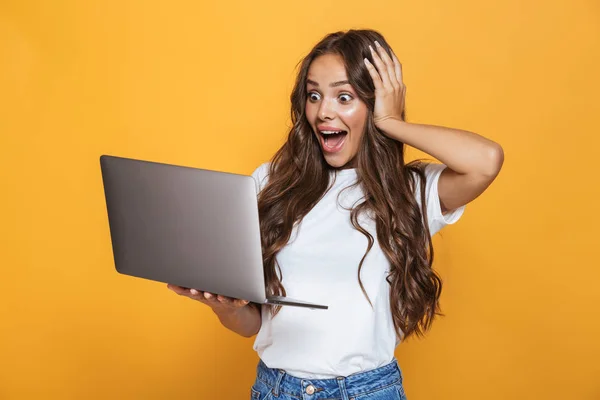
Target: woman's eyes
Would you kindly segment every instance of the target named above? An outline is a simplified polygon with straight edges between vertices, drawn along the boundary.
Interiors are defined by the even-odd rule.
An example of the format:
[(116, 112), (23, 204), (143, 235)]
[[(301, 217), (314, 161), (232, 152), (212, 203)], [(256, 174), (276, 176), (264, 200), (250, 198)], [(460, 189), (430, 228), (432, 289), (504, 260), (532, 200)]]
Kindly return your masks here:
[(309, 100), (313, 101), (318, 101), (320, 96), (316, 93), (312, 92), (309, 92), (308, 95)]
[[(346, 103), (350, 102), (353, 98), (350, 94), (345, 93), (341, 93), (338, 97), (342, 103)], [(308, 95), (309, 100), (313, 102), (319, 101), (321, 97), (319, 93), (313, 92), (309, 92)]]

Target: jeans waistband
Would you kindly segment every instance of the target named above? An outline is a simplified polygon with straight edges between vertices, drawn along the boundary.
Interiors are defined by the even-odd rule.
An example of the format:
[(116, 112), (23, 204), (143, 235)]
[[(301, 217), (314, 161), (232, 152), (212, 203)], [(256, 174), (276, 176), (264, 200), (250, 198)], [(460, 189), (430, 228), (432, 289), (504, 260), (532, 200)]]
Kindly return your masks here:
[(402, 382), (402, 372), (395, 357), (391, 362), (381, 367), (371, 370), (350, 375), (351, 376), (326, 379), (305, 379), (290, 375), (281, 369), (270, 368), (260, 359), (257, 368), (257, 378), (272, 388), (272, 392), (277, 398), (281, 392), (302, 399), (306, 393), (313, 395), (309, 398), (316, 400), (334, 398), (346, 399), (397, 384)]

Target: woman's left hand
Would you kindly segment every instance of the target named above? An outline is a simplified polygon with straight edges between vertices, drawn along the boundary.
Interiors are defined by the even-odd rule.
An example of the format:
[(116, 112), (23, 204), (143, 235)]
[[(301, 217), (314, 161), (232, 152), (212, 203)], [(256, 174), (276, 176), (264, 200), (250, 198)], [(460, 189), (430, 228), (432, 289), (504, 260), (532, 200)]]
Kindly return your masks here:
[(393, 51), (391, 59), (385, 49), (375, 42), (376, 51), (371, 45), (370, 47), (375, 66), (374, 66), (365, 58), (365, 64), (373, 81), (375, 88), (375, 93), (374, 122), (377, 127), (385, 132), (384, 121), (392, 119), (403, 121), (402, 115), (404, 107), (406, 88), (403, 82), (401, 65)]

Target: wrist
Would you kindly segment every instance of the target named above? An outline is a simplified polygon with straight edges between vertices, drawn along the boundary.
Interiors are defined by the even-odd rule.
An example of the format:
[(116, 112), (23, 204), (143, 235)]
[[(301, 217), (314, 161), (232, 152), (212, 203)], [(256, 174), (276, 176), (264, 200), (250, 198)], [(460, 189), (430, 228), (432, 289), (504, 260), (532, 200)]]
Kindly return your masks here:
[(388, 117), (379, 121), (375, 122), (376, 127), (380, 130), (387, 136), (393, 139), (397, 140), (402, 141), (401, 136), (402, 133), (408, 123), (397, 117)]

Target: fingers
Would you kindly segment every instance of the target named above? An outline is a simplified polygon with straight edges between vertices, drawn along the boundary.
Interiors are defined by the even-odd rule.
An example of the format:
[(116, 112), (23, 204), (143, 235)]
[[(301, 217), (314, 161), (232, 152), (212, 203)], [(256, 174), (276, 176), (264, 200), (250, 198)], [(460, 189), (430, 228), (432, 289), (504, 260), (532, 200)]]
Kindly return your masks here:
[(171, 284), (168, 284), (167, 287), (172, 290), (179, 295), (182, 295), (197, 300), (209, 300), (212, 298), (212, 294), (205, 292), (201, 292), (195, 289), (191, 289)]
[(242, 307), (248, 304), (249, 303), (247, 300), (237, 299), (220, 295), (217, 295), (217, 301), (224, 305), (234, 307)]
[(203, 292), (196, 289), (191, 289), (185, 288), (175, 285), (168, 284), (167, 287), (176, 293), (204, 303), (211, 306), (217, 306), (242, 307), (250, 303), (246, 300), (237, 299), (221, 295), (214, 294), (209, 292)]
[[(377, 51), (374, 50), (372, 46), (369, 46), (371, 53), (374, 62), (380, 77), (383, 84), (383, 89), (392, 88), (393, 85), (390, 79), (390, 75), (387, 66), (380, 56)], [(379, 51), (379, 46), (378, 49)]]
[(390, 50), (392, 54), (392, 58), (387, 52), (376, 40), (375, 42), (375, 46), (377, 50), (375, 51), (372, 46), (369, 46), (376, 69), (373, 66), (366, 58), (365, 63), (374, 82), (376, 90), (386, 89), (390, 90), (399, 88), (403, 86), (401, 65), (394, 53)]
[(397, 79), (394, 62), (386, 50), (376, 41), (375, 42), (377, 50), (377, 56), (379, 59), (383, 69), (389, 78), (390, 86), (387, 87), (392, 88), (397, 89), (400, 85)]
[(394, 53), (392, 52), (393, 59), (394, 65), (394, 69), (397, 81), (398, 81), (400, 85), (403, 85), (402, 69), (402, 65), (401, 64)]
[(180, 286), (169, 284), (166, 286), (171, 290), (180, 295), (186, 295), (186, 293), (189, 293), (189, 289)]
[(364, 59), (364, 61), (368, 71), (373, 81), (375, 88), (376, 91), (381, 91), (383, 88), (383, 83), (378, 72), (375, 67), (371, 64), (367, 58)]
[(203, 302), (207, 304), (216, 302), (216, 296), (212, 294), (212, 293), (199, 291), (195, 289), (191, 289), (190, 292), (190, 298)]
[(375, 41), (375, 44), (378, 51), (379, 56), (385, 65), (385, 68), (390, 80), (392, 87), (396, 88), (400, 85), (396, 75), (394, 61), (390, 57), (387, 51), (380, 45), (378, 41)]
[(243, 307), (249, 304), (249, 301), (240, 299), (233, 299), (233, 306), (238, 307)]

